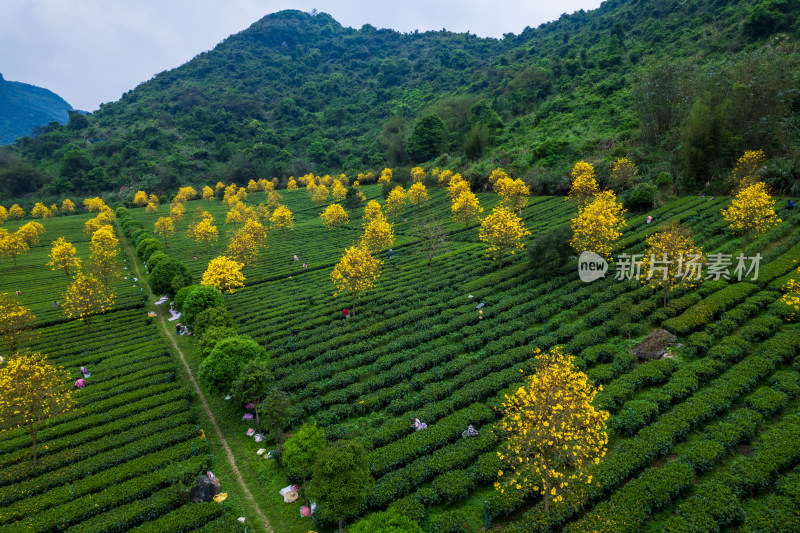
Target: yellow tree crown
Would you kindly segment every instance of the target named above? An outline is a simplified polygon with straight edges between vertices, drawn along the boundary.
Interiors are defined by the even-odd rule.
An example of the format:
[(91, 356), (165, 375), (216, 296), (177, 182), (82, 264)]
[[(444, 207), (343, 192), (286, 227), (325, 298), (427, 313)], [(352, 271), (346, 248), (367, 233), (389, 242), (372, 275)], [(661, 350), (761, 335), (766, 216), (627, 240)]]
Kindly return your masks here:
[(210, 261), (206, 271), (203, 275), (201, 280), (201, 284), (216, 287), (221, 293), (233, 293), (238, 289), (244, 286), (245, 277), (241, 271), (244, 265), (240, 262), (236, 261), (225, 256), (220, 256)]
[(410, 203), (415, 206), (425, 203), (429, 201), (429, 196), (427, 192), (426, 187), (420, 182), (415, 182), (410, 188), (407, 196)]
[(567, 198), (574, 201), (581, 207), (587, 205), (590, 201), (599, 191), (599, 187), (594, 177), (595, 173), (594, 169), (591, 164), (585, 161), (578, 161), (573, 168), (571, 172), (571, 187), (569, 192)]
[(482, 220), (479, 235), (480, 240), (488, 245), (486, 252), (488, 256), (499, 260), (502, 268), (502, 258), (509, 253), (513, 256), (517, 250), (524, 249), (523, 238), (530, 235), (530, 231), (525, 228), (524, 223), (518, 215), (502, 207), (493, 208), (492, 213)]
[(584, 251), (591, 251), (609, 259), (626, 223), (624, 217), (625, 210), (617, 200), (613, 191), (608, 190), (598, 194), (590, 204), (580, 210), (572, 221), (573, 236), (570, 243), (579, 255)]
[(329, 229), (333, 229), (349, 222), (349, 217), (343, 207), (337, 203), (329, 205), (321, 214), (320, 216), (325, 226)]
[(501, 491), (531, 491), (544, 495), (546, 512), (551, 501), (562, 501), (562, 491), (571, 483), (592, 483), (587, 467), (598, 462), (606, 453), (608, 441), (606, 426), (609, 413), (595, 408), (593, 404), (594, 397), (602, 388), (590, 384), (586, 375), (576, 369), (572, 357), (557, 346), (545, 353), (537, 349), (535, 371), (525, 376), (522, 384), (513, 392), (505, 396), (500, 432), (504, 438), (497, 455), (507, 468), (499, 471), (495, 488)]
[(281, 230), (292, 229), (293, 227), (293, 214), (287, 206), (283, 205), (279, 205), (275, 210), (270, 218), (270, 222), (273, 228), (277, 228)]

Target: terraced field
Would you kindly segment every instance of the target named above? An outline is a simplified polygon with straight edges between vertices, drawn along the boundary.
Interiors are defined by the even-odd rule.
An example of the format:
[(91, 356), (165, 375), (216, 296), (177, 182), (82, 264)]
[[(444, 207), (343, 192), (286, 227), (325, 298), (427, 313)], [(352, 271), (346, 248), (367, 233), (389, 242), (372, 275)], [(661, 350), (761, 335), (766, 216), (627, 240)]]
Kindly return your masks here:
[[(0, 291), (21, 291), (20, 299), (39, 317), (39, 337), (35, 349), (44, 353), (53, 364), (64, 367), (76, 381), (81, 376), (79, 368), (85, 365), (91, 372), (86, 389), (76, 391), (77, 407), (73, 411), (45, 422), (38, 433), (39, 461), (35, 467), (30, 460), (30, 437), (20, 429), (0, 433), (0, 532), (60, 531), (100, 532), (123, 531), (231, 531), (231, 523), (222, 518), (223, 508), (218, 504), (188, 504), (183, 485), (211, 466), (211, 456), (205, 439), (200, 439), (195, 407), (191, 405), (189, 389), (180, 382), (174, 357), (144, 309), (142, 287), (127, 270), (112, 289), (118, 295), (112, 311), (94, 318), (89, 334), (81, 321), (66, 321), (61, 307), (52, 307), (53, 300), (61, 298), (67, 283), (62, 271), (52, 272), (45, 266), (51, 242), (61, 235), (74, 243), (84, 262), (88, 257), (88, 241), (82, 234), (83, 224), (91, 215), (61, 216), (48, 223), (40, 244), (18, 259), (18, 268), (1, 263)], [(5, 229), (16, 230), (12, 224), (6, 224)]]
[[(705, 280), (698, 288), (675, 291), (664, 309), (660, 293), (638, 282), (615, 279), (613, 268), (605, 278), (586, 284), (578, 279), (575, 261), (545, 279), (534, 274), (526, 254), (517, 256), (501, 270), (486, 257), (476, 229), (450, 221), (447, 193), (436, 188), (428, 206), (402, 213), (396, 221), (393, 257), (382, 254), (383, 268), (377, 287), (362, 297), (354, 319), (344, 320), (340, 310), (351, 305), (347, 295), (334, 297), (329, 274), (345, 248), (360, 237), (360, 209), (345, 228), (326, 230), (304, 190), (280, 192), (295, 215), (295, 230), (271, 233), (268, 248), (256, 267), (245, 271), (248, 285), (225, 300), (240, 328), (268, 350), (278, 386), (289, 393), (297, 409), (291, 426), (315, 419), (330, 440), (353, 437), (366, 446), (376, 484), (365, 513), (394, 506), (420, 513), (425, 531), (478, 531), (488, 523), (505, 531), (636, 531), (797, 530), (800, 496), (800, 327), (783, 320), (776, 302), (800, 255), (800, 213), (781, 211), (782, 223), (747, 246), (745, 256), (762, 255), (757, 279)], [(88, 387), (78, 393), (79, 410), (48, 422), (40, 434), (41, 464), (29, 465), (27, 436), (19, 432), (0, 432), (0, 531), (238, 531), (241, 527), (220, 504), (187, 504), (181, 485), (211, 466), (211, 446), (200, 434), (194, 405), (165, 338), (145, 314), (141, 282), (129, 274), (113, 287), (118, 297), (114, 309), (94, 321), (89, 335), (81, 322), (67, 321), (51, 301), (63, 294), (64, 276), (45, 267), (50, 243), (62, 234), (88, 256), (88, 243), (81, 230), (89, 215), (77, 215), (51, 220), (41, 243), (21, 258), (17, 270), (3, 262), (0, 290), (20, 293), (40, 319), (38, 349), (78, 378), (80, 365), (92, 369)], [(596, 482), (581, 490), (574, 488), (548, 515), (533, 495), (499, 495), (492, 487), (499, 466), (490, 429), (499, 419), (498, 405), (532, 360), (534, 347), (545, 349), (562, 344), (595, 382), (605, 385), (595, 402), (611, 412), (609, 454), (591, 472)], [(728, 200), (687, 197), (628, 219), (621, 252), (643, 253), (646, 237), (671, 220), (689, 225), (705, 253), (739, 254), (743, 240), (730, 235), (719, 213)], [(197, 282), (210, 259), (223, 252), (227, 238), (201, 251), (184, 236), (194, 208), (202, 206), (223, 222), (226, 210), (219, 202), (193, 201), (165, 252), (188, 264)], [(562, 198), (537, 197), (522, 212), (532, 239), (569, 221), (575, 209)], [(429, 216), (439, 217), (450, 232), (449, 245), (435, 260), (430, 273), (412, 224)], [(679, 336), (671, 358), (642, 363), (629, 353), (630, 346), (658, 325)], [(263, 458), (246, 462), (267, 492), (286, 483), (274, 465)], [(260, 444), (239, 437), (236, 452), (252, 458)], [(235, 433), (247, 429), (230, 408), (219, 408)], [(155, 214), (129, 210), (148, 229), (167, 209)], [(286, 531), (306, 532), (312, 525), (295, 520), (281, 523)], [(487, 214), (499, 201), (494, 194), (477, 194)], [(461, 439), (461, 432), (470, 422), (480, 430), (477, 438)], [(315, 530), (327, 530), (332, 520), (317, 511)], [(184, 338), (181, 345), (196, 366), (199, 356)], [(412, 417), (427, 422), (428, 431), (412, 432)], [(376, 185), (362, 188), (370, 199), (380, 197)], [(252, 206), (265, 200), (259, 192), (247, 198)]]
[[(660, 293), (638, 282), (615, 280), (613, 273), (588, 285), (578, 280), (575, 262), (546, 280), (532, 274), (525, 255), (500, 271), (484, 255), (476, 230), (449, 221), (449, 202), (443, 190), (432, 191), (430, 206), (398, 216), (393, 257), (386, 259), (378, 287), (364, 297), (354, 320), (342, 320), (341, 309), (350, 305), (347, 296), (334, 297), (329, 274), (345, 247), (358, 238), (359, 216), (339, 231), (325, 231), (304, 190), (281, 193), (296, 216), (294, 231), (272, 235), (264, 260), (247, 274), (247, 286), (226, 300), (242, 331), (252, 336), (269, 351), (279, 386), (290, 393), (299, 409), (294, 425), (313, 419), (324, 428), (329, 439), (355, 438), (367, 447), (376, 484), (368, 511), (380, 510), (395, 502), (406, 508), (423, 506), (425, 531), (476, 531), (488, 521), (515, 532), (548, 529), (710, 531), (730, 525), (757, 530), (765, 524), (782, 525), (798, 502), (796, 465), (800, 462), (796, 414), (800, 384), (800, 328), (781, 319), (775, 304), (800, 255), (799, 214), (795, 211), (779, 212), (784, 222), (746, 247), (745, 256), (762, 255), (758, 279), (705, 281), (699, 288), (674, 292), (666, 309), (661, 307)], [(563, 344), (594, 381), (605, 385), (596, 402), (612, 413), (610, 453), (592, 472), (597, 482), (545, 515), (537, 498), (500, 496), (490, 487), (499, 467), (489, 429), (499, 418), (495, 408), (529, 362), (534, 348), (545, 348)], [(730, 236), (720, 212), (729, 200), (686, 197), (630, 219), (623, 236), (625, 254), (643, 253), (646, 238), (669, 220), (689, 225), (705, 253), (739, 254), (743, 239)], [(435, 260), (431, 273), (411, 231), (412, 222), (423, 215), (437, 215), (451, 231), (449, 248)], [(563, 198), (533, 198), (523, 216), (532, 238), (567, 222), (575, 212)], [(629, 352), (628, 347), (654, 326), (663, 326), (680, 337), (672, 358), (640, 364)], [(198, 276), (209, 259), (224, 249), (224, 240), (192, 261), (193, 245), (175, 237), (168, 253), (189, 263)], [(196, 205), (206, 205), (220, 222), (225, 212), (218, 203), (192, 202), (187, 207), (187, 218)], [(477, 439), (460, 439), (460, 433), (471, 422), (482, 431)], [(498, 201), (494, 194), (478, 194), (487, 213)], [(637, 326), (637, 334), (629, 340), (621, 315)], [(430, 425), (426, 432), (411, 431), (414, 416)], [(133, 209), (132, 214), (150, 227), (155, 218)], [(377, 187), (364, 187), (369, 197), (377, 197)], [(483, 303), (483, 320), (479, 320), (476, 304)], [(253, 193), (247, 203), (264, 201)]]

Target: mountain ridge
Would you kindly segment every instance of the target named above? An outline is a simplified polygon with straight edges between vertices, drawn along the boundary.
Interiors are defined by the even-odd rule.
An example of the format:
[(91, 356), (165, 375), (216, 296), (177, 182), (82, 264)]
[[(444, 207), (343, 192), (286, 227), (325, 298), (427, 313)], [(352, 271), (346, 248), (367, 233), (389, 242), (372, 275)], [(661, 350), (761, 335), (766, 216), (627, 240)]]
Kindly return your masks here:
[[(169, 191), (179, 184), (266, 178), (396, 168), (400, 181), (413, 164), (446, 167), (461, 172), (478, 188), (492, 169), (499, 165), (529, 182), (537, 193), (563, 193), (569, 168), (580, 158), (594, 162), (602, 183), (614, 158), (629, 155), (640, 167), (641, 181), (651, 181), (664, 171), (672, 174), (679, 191), (693, 191), (706, 181), (719, 185), (744, 149), (763, 148), (774, 163), (767, 180), (778, 190), (790, 191), (800, 175), (796, 127), (799, 107), (797, 39), (800, 4), (797, 0), (692, 1), (609, 0), (595, 10), (575, 13), (500, 40), (444, 31), (402, 32), (365, 25), (358, 29), (344, 27), (329, 15), (290, 10), (269, 14), (178, 68), (160, 73), (88, 116), (88, 121), (17, 141), (13, 152), (41, 173), (46, 195), (135, 189)], [(441, 136), (417, 127), (430, 114), (443, 123)]]
[(13, 143), (16, 138), (31, 134), (33, 128), (45, 126), (53, 120), (63, 124), (68, 121), (68, 111), (73, 110), (72, 106), (61, 97), (48, 89), (21, 82), (6, 80), (0, 72), (0, 145)]

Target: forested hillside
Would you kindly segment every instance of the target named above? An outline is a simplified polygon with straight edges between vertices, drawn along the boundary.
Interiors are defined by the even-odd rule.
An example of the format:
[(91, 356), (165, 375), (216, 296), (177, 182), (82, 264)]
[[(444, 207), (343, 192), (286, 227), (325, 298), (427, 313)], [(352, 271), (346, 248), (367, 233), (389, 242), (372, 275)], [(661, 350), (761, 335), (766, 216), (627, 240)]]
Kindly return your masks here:
[(778, 193), (800, 194), (798, 139), (800, 73), (797, 48), (799, 0), (685, 1), (609, 0), (596, 10), (565, 15), (558, 20), (499, 40), (443, 31), (406, 34), (366, 25), (359, 29), (345, 28), (328, 15), (288, 11), (271, 14), (175, 70), (161, 73), (86, 117), (75, 114), (67, 126), (47, 127), (39, 136), (22, 138), (0, 154), (0, 193), (13, 198), (42, 187), (39, 194), (56, 196), (71, 192), (113, 192), (124, 199), (136, 189), (168, 191), (182, 183), (245, 182), (251, 179), (345, 172), (352, 173), (390, 166), (401, 181), (412, 163), (458, 170), (478, 189), (497, 165), (526, 180), (536, 193), (564, 193), (569, 169), (579, 157), (593, 162), (605, 181), (609, 164), (620, 155), (629, 157), (640, 167), (636, 181), (674, 180), (677, 192), (720, 191), (737, 157), (746, 149), (764, 149), (768, 158), (765, 179)]

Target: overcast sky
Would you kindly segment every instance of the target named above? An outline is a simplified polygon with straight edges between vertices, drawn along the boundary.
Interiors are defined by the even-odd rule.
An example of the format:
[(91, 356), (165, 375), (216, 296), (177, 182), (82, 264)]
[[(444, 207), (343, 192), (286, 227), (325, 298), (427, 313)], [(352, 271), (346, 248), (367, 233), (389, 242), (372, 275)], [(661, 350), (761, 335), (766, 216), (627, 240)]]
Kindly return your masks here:
[(6, 80), (24, 82), (52, 90), (77, 109), (95, 111), (101, 103), (115, 101), (125, 92), (158, 73), (179, 66), (232, 34), (240, 32), (265, 15), (284, 9), (316, 10), (328, 13), (343, 25), (359, 28), (364, 24), (404, 31), (447, 30), (500, 38), (505, 33), (519, 33), (527, 26), (533, 27), (580, 9), (590, 10), (600, 6), (600, 0), (400, 0), (337, 0), (2, 0), (0, 23), (0, 72)]

